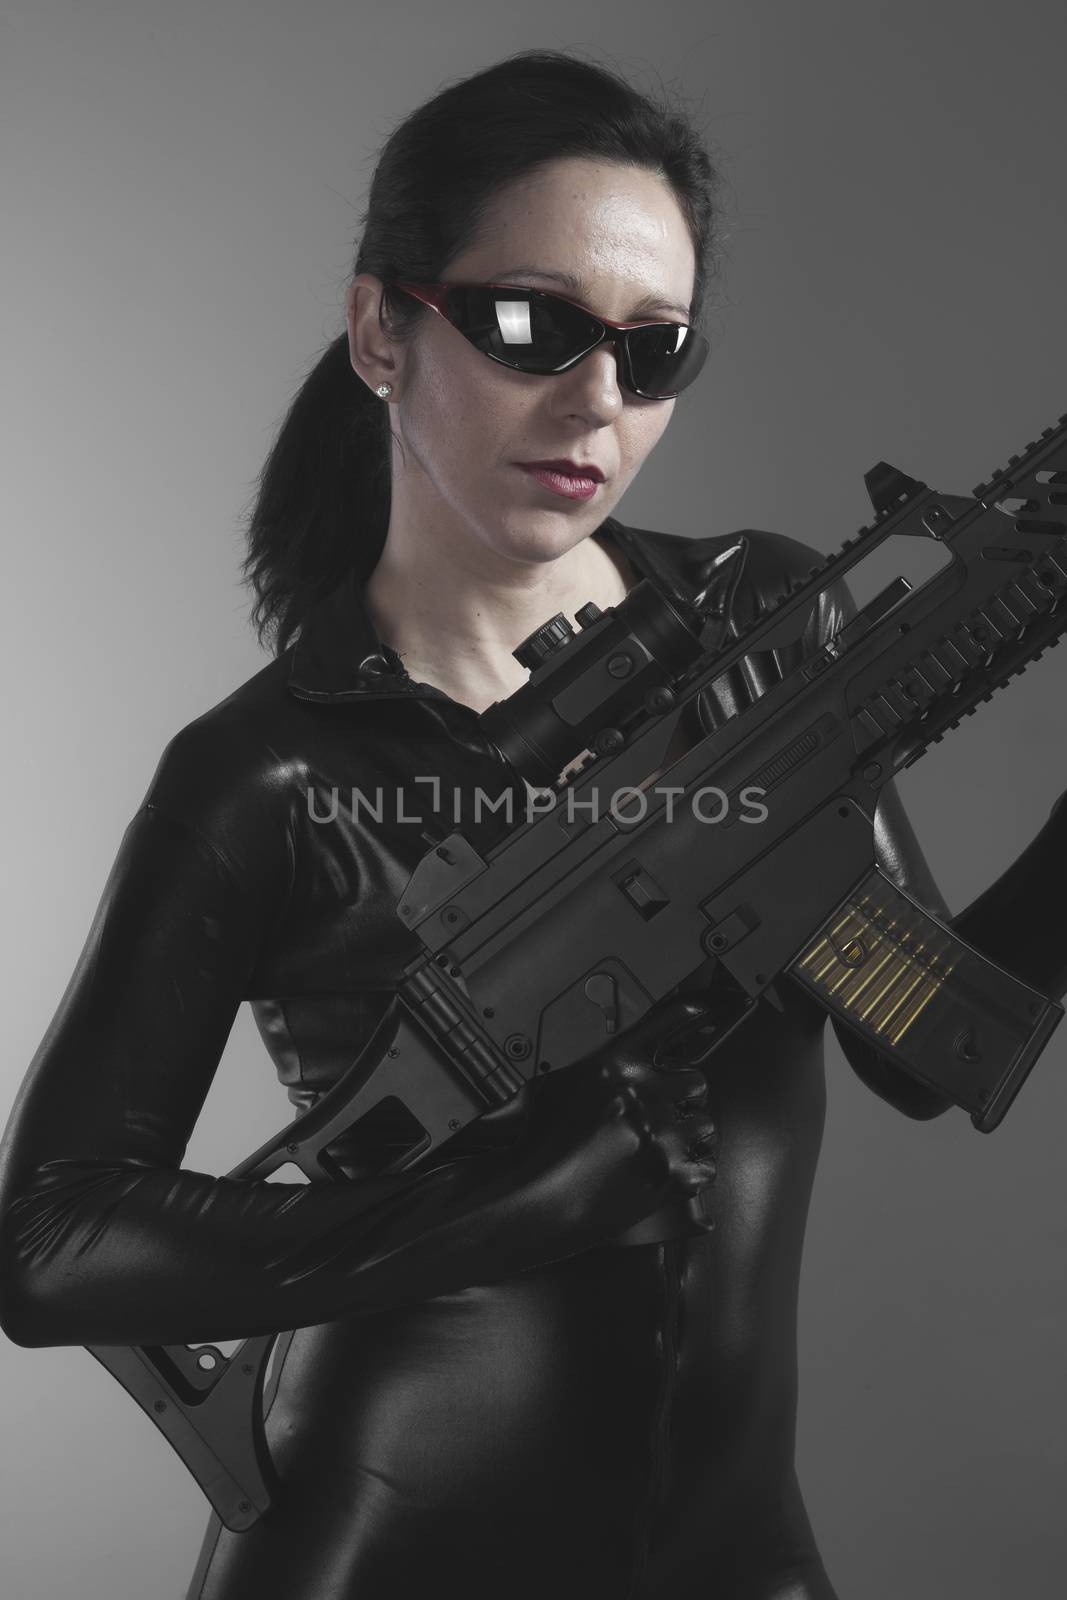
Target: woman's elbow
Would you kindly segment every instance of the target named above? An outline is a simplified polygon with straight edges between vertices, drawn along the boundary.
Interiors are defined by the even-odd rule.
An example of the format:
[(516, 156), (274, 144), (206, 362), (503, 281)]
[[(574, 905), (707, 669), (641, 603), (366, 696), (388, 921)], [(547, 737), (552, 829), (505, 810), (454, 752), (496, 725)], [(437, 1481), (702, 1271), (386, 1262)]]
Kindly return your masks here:
[(0, 1330), (9, 1341), (24, 1348), (36, 1348), (84, 1342), (71, 1330), (63, 1326), (63, 1317), (57, 1317), (49, 1295), (42, 1292), (38, 1276), (25, 1262), (11, 1259), (11, 1253), (5, 1250), (0, 1258)]
[(85, 1232), (71, 1225), (72, 1219), (59, 1204), (33, 1189), (16, 1195), (9, 1187), (0, 1198), (0, 1330), (14, 1344), (28, 1348), (89, 1343), (85, 1336), (86, 1290), (84, 1256), (89, 1244)]

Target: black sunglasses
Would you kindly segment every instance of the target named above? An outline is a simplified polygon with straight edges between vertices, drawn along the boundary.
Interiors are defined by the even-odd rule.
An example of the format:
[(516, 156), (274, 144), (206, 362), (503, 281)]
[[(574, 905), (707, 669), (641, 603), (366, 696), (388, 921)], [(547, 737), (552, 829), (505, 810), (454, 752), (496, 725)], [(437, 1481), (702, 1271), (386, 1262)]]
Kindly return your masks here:
[(696, 380), (710, 351), (706, 336), (686, 324), (667, 321), (612, 322), (595, 316), (574, 301), (542, 291), (503, 284), (421, 284), (394, 281), (388, 286), (410, 296), (436, 311), (485, 356), (517, 370), (534, 374), (556, 374), (564, 372), (605, 341), (614, 341), (621, 382), (637, 396), (655, 399), (671, 399)]

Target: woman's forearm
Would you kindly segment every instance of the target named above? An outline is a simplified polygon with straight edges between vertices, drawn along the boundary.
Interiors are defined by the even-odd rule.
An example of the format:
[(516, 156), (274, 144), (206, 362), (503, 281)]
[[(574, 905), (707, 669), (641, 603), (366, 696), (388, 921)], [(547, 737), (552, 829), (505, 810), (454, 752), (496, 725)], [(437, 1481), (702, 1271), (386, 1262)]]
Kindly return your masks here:
[[(1056, 802), (1046, 823), (1028, 846), (995, 881), (955, 917), (948, 916), (894, 795), (890, 833), (897, 846), (891, 855), (889, 839), (883, 837), (882, 862), (895, 867), (893, 875), (964, 938), (991, 959), (1048, 996), (1059, 999), (1067, 992), (1067, 791)], [(955, 1102), (901, 1069), (856, 1033), (834, 1018), (835, 1034), (849, 1064), (866, 1085), (906, 1115), (923, 1121), (941, 1114)]]
[(1067, 790), (1056, 801), (1046, 822), (1031, 842), (1003, 873), (952, 921), (953, 929), (987, 956), (1050, 997), (1062, 998), (1067, 991)]

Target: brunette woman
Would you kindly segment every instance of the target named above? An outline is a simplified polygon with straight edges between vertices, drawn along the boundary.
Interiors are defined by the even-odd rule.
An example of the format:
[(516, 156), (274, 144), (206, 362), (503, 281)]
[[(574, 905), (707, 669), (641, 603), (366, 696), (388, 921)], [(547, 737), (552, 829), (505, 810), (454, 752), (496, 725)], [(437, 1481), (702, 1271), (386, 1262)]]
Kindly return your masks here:
[[(731, 620), (736, 632), (816, 562), (819, 553), (782, 534), (714, 532), (702, 507), (684, 534), (627, 527), (611, 515), (700, 373), (717, 222), (715, 173), (690, 121), (595, 64), (555, 52), (526, 52), (447, 87), (396, 127), (378, 161), (346, 302), (347, 322), (299, 391), (263, 472), (246, 561), (270, 663), (172, 737), (126, 830), (81, 958), (22, 1089), (4, 1147), (2, 1326), (21, 1345), (191, 1343), (297, 1329), (268, 1425), (282, 1488), (269, 1514), (244, 1534), (211, 1527), (188, 1600), (393, 1600), (425, 1592), (530, 1599), (833, 1600), (794, 1473), (797, 1287), (806, 1212), (824, 1118), (823, 1012), (786, 984), (783, 1011), (763, 1004), (704, 1071), (684, 1063), (684, 1034), (706, 1015), (698, 996), (670, 997), (623, 1037), (469, 1128), (429, 1169), (308, 1187), (215, 1179), (180, 1164), (239, 1005), (247, 998), (295, 1108), (314, 1105), (369, 1038), (418, 942), (395, 915), (398, 896), (428, 843), (451, 829), (454, 797), (522, 787), (481, 730), (479, 713), (527, 680), (513, 647), (553, 613), (616, 605), (642, 577), (690, 597), (743, 557)], [(1047, 991), (1067, 987), (1067, 940), (1002, 914), (1012, 892), (1062, 863), (1062, 807), (1027, 855), (956, 924)], [(725, 718), (832, 636), (851, 604), (839, 585), (815, 607), (796, 646), (728, 674), (701, 705), (707, 727)], [(948, 914), (893, 792), (878, 813), (880, 861), (930, 909)], [(947, 1103), (844, 1035), (847, 1057), (875, 1091), (915, 1118), (938, 1114)], [(709, 1226), (703, 1234), (619, 1246), (613, 1237), (656, 1210), (699, 1193)], [(331, 791), (396, 792), (410, 813), (320, 821)], [(491, 840), (497, 821), (464, 815), (474, 840)]]

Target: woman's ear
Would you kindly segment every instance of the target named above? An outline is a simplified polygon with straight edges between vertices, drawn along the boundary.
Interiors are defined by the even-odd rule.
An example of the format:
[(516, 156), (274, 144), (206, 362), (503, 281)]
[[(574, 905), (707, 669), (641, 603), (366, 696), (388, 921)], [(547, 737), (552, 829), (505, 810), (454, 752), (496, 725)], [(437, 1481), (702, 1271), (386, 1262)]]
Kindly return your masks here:
[(353, 278), (346, 292), (346, 318), (350, 361), (353, 369), (372, 391), (377, 391), (380, 384), (391, 385), (391, 398), (396, 399), (402, 361), (402, 348), (390, 338), (383, 325), (383, 306), (384, 284), (375, 274), (363, 273)]

